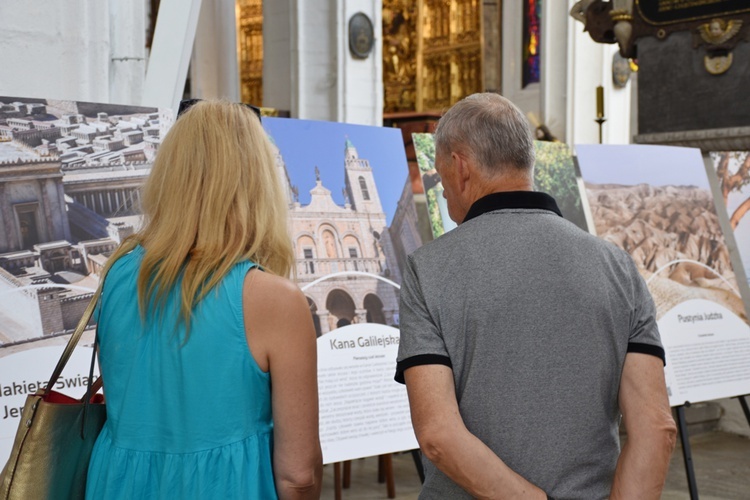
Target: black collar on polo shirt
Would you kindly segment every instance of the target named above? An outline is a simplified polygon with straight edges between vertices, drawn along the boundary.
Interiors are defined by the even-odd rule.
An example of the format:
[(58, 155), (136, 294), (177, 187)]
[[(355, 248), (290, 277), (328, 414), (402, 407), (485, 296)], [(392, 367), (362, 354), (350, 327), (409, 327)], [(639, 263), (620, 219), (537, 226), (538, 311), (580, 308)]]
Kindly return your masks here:
[(479, 199), (471, 206), (463, 222), (466, 222), (483, 214), (493, 211), (503, 209), (541, 209), (551, 211), (562, 217), (562, 214), (554, 198), (547, 194), (542, 192), (530, 191), (511, 191), (507, 192), (499, 192), (490, 194)]

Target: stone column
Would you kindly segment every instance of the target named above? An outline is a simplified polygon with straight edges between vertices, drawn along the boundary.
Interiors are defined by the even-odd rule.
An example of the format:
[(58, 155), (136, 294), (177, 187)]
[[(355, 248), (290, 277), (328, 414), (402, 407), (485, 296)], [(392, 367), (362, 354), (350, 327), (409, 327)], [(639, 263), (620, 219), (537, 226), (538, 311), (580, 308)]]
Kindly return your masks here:
[(20, 249), (20, 242), (18, 238), (15, 215), (13, 211), (9, 195), (7, 192), (7, 183), (0, 183), (0, 214), (2, 222), (4, 238), (0, 235), (0, 252), (8, 252)]
[(40, 205), (41, 205), (43, 213), (43, 218), (45, 227), (41, 229), (39, 236), (40, 236), (40, 243), (44, 243), (53, 240), (58, 239), (53, 222), (50, 204), (52, 193), (50, 193), (46, 179), (40, 179), (38, 182), (40, 187), (41, 193)]
[(61, 208), (61, 214), (59, 214), (61, 218), (62, 224), (63, 238), (67, 241), (72, 241), (72, 238), (65, 199), (65, 195), (63, 186), (61, 178), (58, 183), (56, 181), (56, 189), (57, 193), (58, 203)]
[(383, 312), (384, 314), (385, 324), (389, 326), (397, 326), (397, 322), (395, 321), (395, 317), (398, 313), (398, 310), (386, 309), (385, 308)]
[(145, 37), (147, 16), (145, 10), (146, 2), (124, 2), (116, 0), (109, 0), (109, 36), (111, 54), (109, 72), (109, 102), (134, 105), (140, 105), (142, 97), (146, 70)]
[(237, 42), (235, 8), (235, 2), (226, 2), (222, 0), (202, 0), (195, 38), (190, 70), (191, 76), (191, 92), (193, 97), (206, 99), (211, 98), (224, 98), (233, 101), (240, 101), (239, 63), (237, 57)]
[(367, 310), (365, 309), (355, 309), (355, 323), (366, 323), (367, 321)]
[(329, 322), (329, 318), (330, 314), (327, 310), (317, 310), (317, 314), (320, 320), (321, 334), (325, 334), (331, 331)]

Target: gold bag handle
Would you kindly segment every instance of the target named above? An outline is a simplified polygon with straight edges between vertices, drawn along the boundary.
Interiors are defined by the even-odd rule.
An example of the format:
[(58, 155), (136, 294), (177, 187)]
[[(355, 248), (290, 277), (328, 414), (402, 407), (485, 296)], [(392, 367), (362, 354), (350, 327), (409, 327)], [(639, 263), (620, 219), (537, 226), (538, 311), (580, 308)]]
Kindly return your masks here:
[[(74, 332), (71, 336), (42, 394), (44, 396), (48, 395), (56, 383), (77, 345), (84, 331), (92, 316), (101, 294), (103, 283), (103, 279), (102, 281), (94, 294), (82, 316)], [(87, 397), (92, 387), (90, 378), (89, 380), (89, 390), (87, 390)], [(97, 381), (100, 388), (102, 383)], [(92, 369), (93, 367), (93, 358), (92, 360)], [(97, 392), (93, 390), (92, 394)]]

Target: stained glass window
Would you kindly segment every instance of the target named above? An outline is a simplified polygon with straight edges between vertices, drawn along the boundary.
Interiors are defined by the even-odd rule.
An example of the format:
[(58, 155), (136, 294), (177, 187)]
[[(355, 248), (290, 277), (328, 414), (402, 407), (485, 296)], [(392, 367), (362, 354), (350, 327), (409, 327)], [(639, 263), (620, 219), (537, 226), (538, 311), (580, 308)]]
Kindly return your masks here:
[(541, 4), (543, 0), (524, 0), (523, 27), (523, 65), (522, 86), (525, 87), (530, 84), (540, 82), (541, 61), (540, 59), (541, 13)]

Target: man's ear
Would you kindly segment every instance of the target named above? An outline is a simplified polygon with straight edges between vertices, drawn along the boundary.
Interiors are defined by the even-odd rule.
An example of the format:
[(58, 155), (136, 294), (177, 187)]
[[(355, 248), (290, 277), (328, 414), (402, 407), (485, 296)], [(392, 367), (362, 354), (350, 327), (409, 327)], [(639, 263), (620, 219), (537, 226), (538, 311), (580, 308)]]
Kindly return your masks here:
[(452, 152), (451, 157), (453, 165), (457, 178), (460, 192), (464, 192), (472, 175), (472, 169), (468, 162), (466, 157), (459, 153)]

